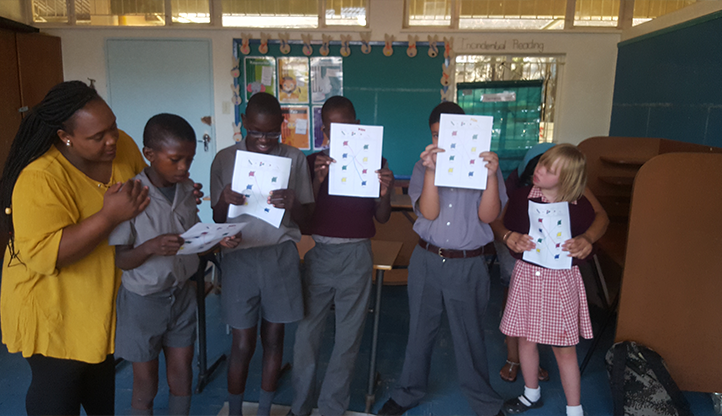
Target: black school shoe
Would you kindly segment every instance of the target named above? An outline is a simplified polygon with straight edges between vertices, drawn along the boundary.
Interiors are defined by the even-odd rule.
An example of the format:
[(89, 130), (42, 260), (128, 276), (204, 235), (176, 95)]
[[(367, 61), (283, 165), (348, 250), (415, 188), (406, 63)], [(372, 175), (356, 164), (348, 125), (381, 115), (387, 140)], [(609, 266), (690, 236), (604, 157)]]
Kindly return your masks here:
[(382, 408), (378, 411), (377, 415), (382, 416), (400, 416), (402, 415), (413, 407), (403, 407), (396, 402), (391, 398), (382, 406)]
[(539, 408), (543, 406), (543, 401), (540, 397), (539, 401), (533, 402), (526, 397), (527, 396), (522, 395), (527, 401), (531, 403), (531, 407), (525, 404), (517, 397), (506, 401), (502, 407), (502, 409), (506, 414), (510, 415), (519, 414), (524, 412), (530, 409), (534, 409)]

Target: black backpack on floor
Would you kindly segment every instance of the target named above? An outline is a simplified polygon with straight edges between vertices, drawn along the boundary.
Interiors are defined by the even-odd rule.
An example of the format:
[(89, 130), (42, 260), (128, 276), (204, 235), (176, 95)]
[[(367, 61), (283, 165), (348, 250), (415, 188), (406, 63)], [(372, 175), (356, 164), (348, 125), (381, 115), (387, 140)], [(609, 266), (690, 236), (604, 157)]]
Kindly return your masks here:
[(605, 357), (608, 371), (614, 404), (614, 416), (692, 416), (689, 404), (670, 375), (663, 360), (659, 354), (652, 350), (636, 343), (626, 341), (615, 344), (611, 347)]

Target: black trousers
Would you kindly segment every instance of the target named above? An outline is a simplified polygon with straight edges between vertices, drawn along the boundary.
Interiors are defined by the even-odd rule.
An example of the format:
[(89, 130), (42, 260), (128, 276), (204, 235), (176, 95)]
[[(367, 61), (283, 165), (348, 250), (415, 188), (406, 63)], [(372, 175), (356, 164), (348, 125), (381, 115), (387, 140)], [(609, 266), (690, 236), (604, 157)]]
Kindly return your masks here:
[(32, 380), (26, 396), (26, 410), (28, 415), (79, 415), (81, 406), (85, 409), (86, 415), (114, 415), (115, 372), (113, 355), (108, 355), (105, 361), (95, 364), (91, 364), (75, 360), (51, 358), (40, 355), (34, 355), (26, 359), (32, 370)]

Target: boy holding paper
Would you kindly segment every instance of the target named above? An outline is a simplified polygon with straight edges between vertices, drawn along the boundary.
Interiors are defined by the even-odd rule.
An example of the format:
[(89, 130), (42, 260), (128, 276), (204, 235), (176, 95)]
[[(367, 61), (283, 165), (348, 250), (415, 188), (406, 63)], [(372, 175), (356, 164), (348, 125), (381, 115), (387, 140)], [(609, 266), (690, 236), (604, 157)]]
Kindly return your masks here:
[[(347, 409), (350, 397), (349, 388), (361, 339), (370, 296), (373, 261), (370, 239), (375, 233), (374, 218), (382, 224), (389, 220), (391, 211), (390, 198), (394, 182), (393, 173), (382, 158), (382, 169), (374, 170), (380, 183), (379, 198), (364, 198), (329, 195), (329, 168), (334, 161), (326, 150), (308, 156), (316, 205), (311, 221), (310, 230), (316, 244), (304, 257), (305, 272), (303, 278), (303, 290), (306, 313), (297, 330), (294, 348), (293, 382), (294, 392), (291, 414), (305, 416), (310, 414), (314, 406), (318, 355), (326, 319), (333, 303), (335, 307), (336, 321), (334, 346), (320, 390), (317, 402), (321, 415), (342, 415)], [(354, 107), (349, 99), (341, 96), (333, 96), (326, 101), (322, 109), (323, 132), (327, 140), (331, 130), (331, 123), (358, 124)]]
[[(169, 387), (169, 414), (188, 415), (190, 410), (193, 348), (196, 332), (196, 295), (192, 285), (186, 283), (198, 268), (198, 255), (176, 255), (184, 240), (179, 235), (199, 222), (193, 189), (193, 183), (189, 178), (189, 169), (195, 153), (196, 137), (192, 127), (180, 116), (169, 114), (160, 114), (150, 118), (143, 132), (143, 154), (151, 164), (135, 177), (149, 190), (150, 203), (147, 208), (136, 217), (120, 224), (109, 236), (109, 245), (116, 245), (116, 265), (123, 270), (122, 283), (117, 299), (116, 355), (133, 363), (132, 414), (152, 414), (154, 400), (158, 387), (158, 356), (163, 349), (167, 364), (167, 380)], [(240, 241), (240, 235), (224, 238), (220, 244), (226, 247), (235, 247)]]
[[(284, 333), (284, 324), (303, 318), (303, 305), (298, 252), (295, 243), (301, 239), (299, 224), (304, 224), (314, 202), (306, 159), (298, 149), (279, 143), (283, 118), (280, 105), (274, 96), (264, 93), (257, 93), (250, 98), (242, 119), (247, 132), (244, 140), (217, 153), (211, 168), (211, 197), (214, 221), (218, 223), (230, 222), (243, 223), (243, 240), (237, 248), (224, 250), (221, 266), (223, 274), (222, 308), (226, 322), (232, 329), (232, 345), (228, 368), (229, 415), (240, 415), (250, 362), (255, 350), (259, 317), (261, 321), (261, 339), (264, 350), (263, 355), (262, 384), (257, 415), (269, 415), (282, 361)], [(244, 206), (246, 196), (232, 190), (235, 162), (238, 150), (291, 159), (291, 166), (287, 189), (272, 190), (266, 202), (276, 208), (286, 209), (280, 224), (277, 228), (263, 220), (251, 215), (228, 216), (230, 205)]]
[(379, 411), (378, 415), (400, 415), (419, 404), (426, 394), (432, 350), (440, 324), (442, 313), (446, 309), (455, 352), (460, 387), (476, 415), (501, 415), (502, 398), (490, 386), (484, 336), (483, 320), (489, 296), (489, 273), (483, 258), (483, 247), (494, 240), (489, 223), (496, 219), (507, 199), (503, 179), (499, 170), (497, 155), (489, 151), (481, 152), (475, 163), (485, 164), (488, 171), (485, 190), (444, 187), (436, 187), (435, 182), (437, 156), (442, 157), (445, 150), (438, 147), (440, 114), (464, 114), (463, 110), (453, 102), (442, 102), (432, 112), (429, 119), (432, 141), (421, 154), (421, 160), (416, 163), (409, 186), (409, 193), (417, 217), (413, 230), (420, 236), (419, 245), (414, 249), (409, 266), (408, 291), (410, 314), (409, 334), (403, 369), (391, 397)]

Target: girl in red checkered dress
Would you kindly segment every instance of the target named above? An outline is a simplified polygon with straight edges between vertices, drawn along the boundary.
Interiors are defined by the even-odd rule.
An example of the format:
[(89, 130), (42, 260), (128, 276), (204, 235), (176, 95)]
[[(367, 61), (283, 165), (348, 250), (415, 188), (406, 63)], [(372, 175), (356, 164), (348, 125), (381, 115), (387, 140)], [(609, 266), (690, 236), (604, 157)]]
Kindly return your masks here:
[[(584, 286), (578, 266), (591, 252), (592, 243), (601, 236), (590, 236), (586, 233), (595, 218), (594, 209), (588, 199), (583, 196), (586, 184), (586, 159), (576, 146), (569, 144), (560, 144), (544, 153), (535, 169), (532, 186), (518, 189), (509, 199), (501, 218), (503, 225), (496, 230), (517, 260), (513, 271), (508, 299), (501, 324), (501, 330), (506, 336), (519, 337), (519, 354), (525, 385), (524, 394), (505, 403), (504, 408), (507, 414), (517, 414), (543, 405), (538, 379), (539, 357), (537, 343), (552, 345), (567, 401), (567, 416), (583, 415), (580, 400), (580, 376), (575, 347), (580, 337), (592, 338), (592, 331)], [(573, 259), (571, 269), (563, 270), (549, 269), (522, 260), (522, 252), (534, 249), (536, 245), (528, 234), (529, 228), (528, 201), (540, 203), (568, 202), (572, 237), (561, 246)]]

